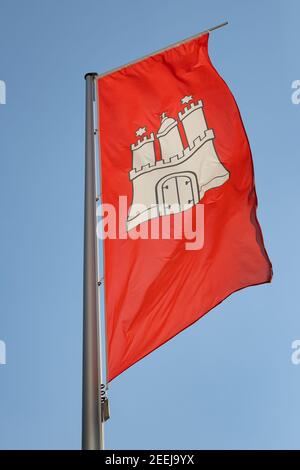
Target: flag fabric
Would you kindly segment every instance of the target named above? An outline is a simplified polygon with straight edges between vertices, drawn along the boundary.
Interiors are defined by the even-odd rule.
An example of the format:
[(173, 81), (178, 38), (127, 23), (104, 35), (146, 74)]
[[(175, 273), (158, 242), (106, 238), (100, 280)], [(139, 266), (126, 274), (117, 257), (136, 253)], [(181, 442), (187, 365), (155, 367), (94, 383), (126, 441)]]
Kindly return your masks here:
[(228, 87), (211, 63), (208, 52), (208, 33), (199, 37), (98, 78), (97, 84), (103, 214), (105, 307), (109, 381), (199, 319), (232, 293), (245, 287), (270, 282), (272, 275), (272, 267), (265, 249), (261, 230), (256, 216), (257, 200), (250, 147), (236, 102)]

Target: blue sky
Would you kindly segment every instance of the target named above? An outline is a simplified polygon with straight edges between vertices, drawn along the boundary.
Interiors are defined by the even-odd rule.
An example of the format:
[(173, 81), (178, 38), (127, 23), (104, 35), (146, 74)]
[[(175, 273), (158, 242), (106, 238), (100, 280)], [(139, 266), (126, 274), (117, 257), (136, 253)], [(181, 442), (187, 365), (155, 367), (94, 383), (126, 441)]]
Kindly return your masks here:
[(241, 111), (253, 152), (260, 219), (268, 252), (273, 263), (274, 279), (272, 284), (247, 289), (235, 294), (198, 322), (116, 379), (110, 387), (111, 418), (106, 427), (106, 446), (111, 449), (182, 449), (299, 448), (300, 367), (291, 363), (291, 342), (300, 338), (298, 295), (299, 235), (299, 107), (291, 102), (291, 82), (299, 78), (299, 6), (295, 0), (284, 1), (190, 0), (145, 1), (47, 0), (0, 0), (0, 79), (7, 83), (6, 105), (0, 105), (1, 205), (1, 288), (0, 340), (7, 342), (7, 365), (0, 365), (0, 449), (78, 449), (81, 444), (81, 367), (84, 132), (84, 73), (91, 71), (103, 72), (227, 20), (230, 25), (211, 34), (210, 53), (213, 63), (233, 91)]

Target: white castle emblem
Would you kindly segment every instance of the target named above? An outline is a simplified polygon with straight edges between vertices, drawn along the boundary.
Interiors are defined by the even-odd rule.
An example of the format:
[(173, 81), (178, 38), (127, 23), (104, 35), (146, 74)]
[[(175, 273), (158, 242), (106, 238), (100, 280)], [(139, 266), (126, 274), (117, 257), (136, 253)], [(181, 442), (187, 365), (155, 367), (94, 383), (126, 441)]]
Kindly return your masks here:
[[(229, 173), (222, 164), (219, 159), (214, 146), (214, 129), (208, 129), (204, 115), (202, 100), (187, 106), (178, 114), (179, 122), (163, 113), (161, 119), (161, 125), (156, 135), (160, 144), (161, 160), (156, 159), (154, 143), (155, 138), (153, 132), (148, 136), (142, 136), (146, 131), (146, 127), (138, 129), (136, 135), (141, 137), (137, 142), (131, 145), (133, 167), (129, 174), (133, 189), (132, 204), (129, 210), (127, 222), (127, 231), (152, 218), (168, 215), (186, 210), (190, 208), (201, 200), (207, 190), (220, 186), (228, 180)], [(188, 147), (184, 149), (178, 124), (182, 124), (188, 143)], [(186, 96), (180, 101), (185, 104), (192, 100), (192, 96)]]

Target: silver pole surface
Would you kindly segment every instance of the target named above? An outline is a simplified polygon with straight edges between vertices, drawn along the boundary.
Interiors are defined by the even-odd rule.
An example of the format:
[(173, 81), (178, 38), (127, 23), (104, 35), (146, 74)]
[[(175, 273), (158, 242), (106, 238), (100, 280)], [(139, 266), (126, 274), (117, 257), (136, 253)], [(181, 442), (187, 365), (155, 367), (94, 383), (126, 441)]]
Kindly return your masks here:
[(100, 357), (100, 346), (98, 300), (97, 255), (96, 220), (95, 150), (94, 135), (94, 101), (95, 73), (89, 73), (85, 75), (86, 85), (86, 115), (85, 158), (85, 192), (84, 215), (84, 251), (83, 296), (83, 379), (82, 402), (82, 450), (98, 450), (103, 449), (103, 430), (101, 412), (100, 385), (101, 370)]

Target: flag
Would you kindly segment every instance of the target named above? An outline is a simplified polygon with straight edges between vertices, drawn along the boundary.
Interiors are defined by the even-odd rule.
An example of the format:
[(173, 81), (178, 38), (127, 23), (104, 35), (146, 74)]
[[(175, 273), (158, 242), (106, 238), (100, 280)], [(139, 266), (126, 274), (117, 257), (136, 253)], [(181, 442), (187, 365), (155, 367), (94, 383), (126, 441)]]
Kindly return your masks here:
[(103, 211), (99, 218), (104, 245), (104, 282), (109, 381), (199, 319), (232, 293), (245, 287), (270, 282), (272, 275), (272, 267), (265, 249), (261, 230), (256, 216), (257, 200), (254, 182), (252, 155), (237, 105), (228, 87), (212, 65), (208, 52), (208, 33), (98, 78), (97, 85)]

